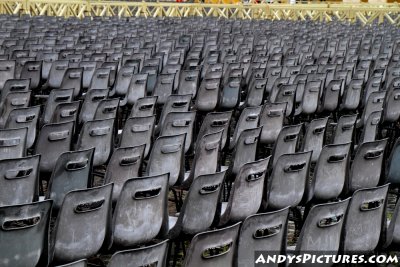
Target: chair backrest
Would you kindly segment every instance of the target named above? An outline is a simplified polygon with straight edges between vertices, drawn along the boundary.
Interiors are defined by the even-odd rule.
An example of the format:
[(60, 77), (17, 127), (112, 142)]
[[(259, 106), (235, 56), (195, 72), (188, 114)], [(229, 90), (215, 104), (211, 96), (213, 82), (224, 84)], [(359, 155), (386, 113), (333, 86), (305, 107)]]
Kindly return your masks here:
[(352, 197), (345, 217), (342, 241), (342, 250), (344, 253), (353, 252), (370, 252), (375, 250), (380, 240), (382, 231), (386, 224), (386, 206), (388, 189), (389, 185), (387, 184), (382, 186), (356, 190)]
[(94, 61), (82, 61), (79, 63), (79, 67), (83, 68), (82, 83), (82, 87), (85, 89), (89, 88), (90, 84), (96, 68), (96, 62)]
[(369, 116), (361, 132), (360, 137), (358, 141), (359, 145), (365, 142), (375, 141), (378, 133), (378, 130), (379, 124), (381, 120), (382, 115), (382, 111), (373, 111)]
[(28, 128), (18, 128), (16, 129), (0, 129), (0, 160), (6, 159), (19, 158), (26, 156), (26, 148), (27, 136)]
[(64, 76), (68, 68), (69, 62), (68, 60), (57, 60), (52, 63), (48, 78), (48, 85), (50, 89), (60, 88)]
[(389, 89), (386, 95), (383, 110), (383, 122), (386, 123), (393, 123), (398, 121), (400, 117), (400, 110), (399, 106), (400, 106), (399, 102), (400, 98), (400, 88), (395, 88)]
[(8, 79), (10, 80), (6, 80), (1, 91), (1, 102), (3, 103), (7, 95), (12, 92), (22, 92), (29, 91), (30, 89), (30, 80), (28, 79)]
[(296, 252), (301, 253), (309, 251), (317, 252), (338, 253), (340, 247), (341, 235), (344, 222), (345, 221), (346, 211), (350, 201), (350, 197), (342, 201), (328, 203), (316, 205), (312, 207), (307, 216), (304, 223), (298, 240), (296, 246)]
[(185, 134), (181, 134), (174, 136), (161, 136), (156, 139), (154, 143), (150, 154), (146, 172), (148, 176), (158, 175), (166, 173), (170, 173), (169, 180), (169, 185), (172, 186), (180, 182), (183, 177), (184, 167), (183, 169), (184, 158)]
[(77, 97), (81, 94), (82, 84), (83, 72), (83, 68), (68, 68), (65, 72), (61, 82), (60, 89), (70, 89), (72, 88), (74, 90), (73, 95), (73, 97)]
[(101, 100), (106, 99), (109, 92), (109, 90), (107, 89), (90, 89), (92, 90), (88, 90), (84, 98), (84, 99), (79, 116), (79, 123), (84, 123), (88, 121), (94, 120), (94, 118), (97, 108), (98, 107)]
[[(48, 266), (48, 241), (51, 209), (52, 205), (52, 201), (49, 200), (28, 204), (10, 206), (0, 207), (0, 223), (2, 226), (0, 229), (0, 246), (2, 262), (0, 266), (25, 266), (29, 267), (42, 266)], [(22, 246), (21, 244), (27, 244)]]
[(140, 99), (146, 96), (146, 91), (148, 76), (148, 74), (144, 74), (140, 73), (138, 74), (133, 74), (128, 89), (126, 97), (126, 103), (131, 106), (133, 106)]
[(161, 105), (165, 104), (169, 96), (172, 94), (174, 86), (175, 74), (159, 74), (154, 89), (153, 96), (157, 96), (157, 104)]
[(40, 155), (36, 155), (23, 158), (6, 159), (0, 161), (0, 206), (14, 205), (31, 203), (37, 200), (39, 192), (38, 191), (39, 187), (38, 175)]
[(339, 79), (334, 79), (336, 80), (331, 80), (328, 84), (326, 89), (324, 89), (322, 97), (322, 100), (319, 107), (319, 111), (322, 112), (334, 112), (337, 108), (339, 103), (339, 99), (342, 87), (344, 86), (343, 80)]
[(283, 126), (285, 118), (285, 114), (287, 103), (286, 102), (282, 103), (266, 103), (263, 107), (260, 118), (259, 122), (259, 126), (263, 127), (261, 132), (260, 139), (260, 143), (265, 144), (272, 144), (276, 141), (281, 130)]
[(104, 181), (105, 179), (105, 183), (114, 183), (113, 194), (113, 203), (117, 200), (120, 194), (122, 186), (124, 185), (125, 181), (131, 178), (141, 176), (141, 167), (143, 160), (145, 145), (139, 145), (141, 146), (119, 148), (114, 151), (107, 166)]
[(302, 101), (300, 107), (296, 111), (296, 115), (310, 115), (314, 114), (317, 110), (320, 98), (322, 82), (319, 80), (313, 80), (311, 81), (307, 81), (305, 85)]
[(333, 143), (336, 144), (340, 144), (352, 142), (354, 133), (355, 125), (357, 119), (357, 115), (356, 114), (354, 115), (344, 115), (339, 118), (336, 126), (333, 139)]
[(29, 106), (31, 95), (31, 91), (22, 91), (20, 92), (12, 92), (8, 93), (4, 100), (0, 105), (1, 110), (0, 123), (0, 127), (4, 127), (11, 111), (18, 108), (24, 108)]
[(37, 127), (40, 111), (40, 106), (34, 106), (32, 107), (15, 109), (10, 112), (7, 120), (5, 126), (5, 128), (11, 129), (16, 128), (27, 128), (28, 130), (27, 135), (26, 146), (28, 149), (33, 146), (36, 139), (36, 135)]
[(15, 75), (15, 70), (16, 64), (15, 60), (4, 60), (6, 61), (1, 61), (0, 70), (0, 78), (1, 76), (0, 83), (0, 89), (3, 89), (4, 85), (5, 82), (10, 79), (14, 79)]
[(261, 206), (264, 189), (264, 182), (270, 157), (267, 158), (244, 164), (240, 169), (234, 181), (229, 197), (228, 202), (223, 202), (222, 204), (221, 217), (219, 223), (220, 225), (224, 225), (229, 222), (236, 222), (244, 220), (248, 215), (256, 214)]
[(228, 110), (236, 108), (239, 104), (240, 100), (241, 86), (240, 88), (241, 82), (241, 76), (239, 77), (230, 77), (226, 78), (229, 79), (224, 83), (220, 92), (219, 102), (218, 107), (223, 110)]
[[(285, 253), (286, 247), (287, 227), (289, 211), (288, 207), (280, 210), (257, 214), (252, 215), (246, 218), (243, 223), (240, 232), (238, 240), (237, 263), (237, 267), (246, 267), (254, 264), (254, 251), (272, 251), (275, 253)], [(270, 266), (278, 266), (278, 264), (272, 265)]]
[(99, 120), (114, 119), (117, 117), (120, 100), (115, 98), (113, 99), (106, 99), (100, 100), (99, 104), (98, 105), (94, 116), (94, 120)]
[(64, 198), (67, 193), (74, 190), (85, 189), (91, 187), (92, 183), (91, 179), (94, 148), (85, 150), (70, 152), (66, 152), (60, 155), (56, 163), (48, 183), (47, 194), (47, 198), (53, 199), (54, 203), (53, 208), (57, 210), (60, 208)]
[(84, 258), (90, 257), (94, 255), (107, 243), (110, 233), (111, 211), (111, 205), (112, 183), (104, 186), (81, 190), (72, 191), (66, 194), (57, 218), (52, 239), (51, 255), (54, 262), (69, 262)]
[(259, 107), (248, 107), (244, 109), (243, 110), (238, 120), (234, 131), (233, 136), (229, 145), (230, 149), (233, 149), (236, 145), (238, 141), (239, 137), (243, 131), (247, 129), (256, 128), (258, 125), (261, 110), (261, 106), (257, 106)]
[(61, 103), (64, 103), (71, 102), (73, 98), (73, 89), (54, 89), (52, 90), (51, 90), (44, 109), (43, 113), (42, 124), (46, 124), (50, 123), (57, 105)]
[(281, 85), (278, 92), (275, 100), (270, 102), (275, 103), (282, 103), (286, 102), (287, 103), (285, 115), (288, 116), (292, 115), (295, 106), (295, 102), (297, 91), (300, 86), (300, 85), (295, 84), (292, 84), (288, 85)]
[(93, 164), (95, 166), (99, 166), (105, 164), (108, 160), (112, 152), (113, 146), (113, 137), (114, 123), (114, 119), (107, 119), (103, 120), (95, 120), (86, 122), (83, 126), (79, 135), (77, 143), (76, 149), (83, 150), (91, 148), (95, 148)]
[(169, 112), (188, 112), (190, 107), (191, 99), (192, 95), (170, 95), (167, 100), (163, 107), (158, 123), (157, 127), (158, 131), (163, 128), (162, 127), (166, 117)]
[(246, 163), (251, 162), (255, 160), (257, 147), (260, 133), (261, 131), (261, 127), (256, 128), (243, 130), (241, 134), (234, 149), (232, 157), (231, 166), (231, 175), (234, 176), (238, 173), (241, 167)]
[(159, 236), (165, 235), (166, 233), (168, 210), (167, 211), (168, 199), (168, 190), (169, 186), (168, 179), (168, 174), (162, 174), (160, 175), (128, 179), (123, 185), (113, 215), (113, 245), (120, 247), (131, 247), (140, 244), (144, 244)]
[(229, 133), (229, 129), (230, 121), (232, 117), (232, 111), (228, 111), (224, 112), (209, 112), (204, 119), (200, 128), (197, 139), (198, 139), (209, 133), (214, 133), (223, 130), (223, 132), (221, 142), (221, 149), (224, 149)]
[(120, 251), (113, 254), (107, 267), (118, 267), (122, 266), (129, 267), (152, 266), (162, 267), (166, 267), (167, 265), (168, 243), (169, 240), (165, 240), (156, 244), (129, 250)]
[(342, 98), (341, 109), (341, 110), (350, 111), (354, 111), (359, 107), (361, 100), (361, 96), (364, 84), (364, 80), (360, 79), (352, 79), (349, 84), (349, 85), (344, 92), (344, 94)]
[(250, 106), (254, 107), (255, 106), (260, 106), (263, 102), (266, 84), (268, 79), (264, 78), (257, 78), (253, 80), (252, 80), (250, 85), (249, 86), (248, 90), (244, 104), (246, 107)]
[(234, 266), (235, 253), (240, 223), (220, 229), (204, 232), (196, 235), (191, 242), (184, 260), (184, 266), (189, 267), (228, 266)]
[(197, 92), (197, 96), (195, 102), (196, 109), (199, 111), (206, 112), (213, 111), (216, 107), (218, 103), (219, 95), (220, 79), (218, 78), (214, 78), (210, 79), (203, 79)]
[(60, 123), (73, 121), (75, 124), (79, 113), (80, 101), (71, 101), (73, 102), (69, 102), (61, 103), (57, 104), (53, 113), (52, 119), (51, 119), (50, 123)]
[(275, 166), (276, 161), (278, 160), (281, 155), (286, 154), (295, 153), (297, 148), (297, 144), (303, 125), (304, 124), (300, 124), (296, 125), (284, 126), (281, 130), (274, 145), (274, 146), (272, 154), (272, 166)]
[(169, 235), (171, 238), (175, 238), (182, 234), (193, 235), (207, 230), (212, 226), (216, 216), (219, 212), (219, 207), (218, 203), (220, 198), (221, 188), (222, 188), (225, 176), (225, 171), (199, 176), (195, 179), (191, 185), (189, 191), (184, 200), (183, 205), (174, 225), (170, 222), (169, 229), (170, 227)]
[(323, 146), (325, 142), (325, 131), (327, 126), (328, 118), (328, 117), (324, 118), (321, 118), (315, 119), (310, 122), (307, 127), (302, 146), (302, 151), (313, 151), (312, 160), (312, 162), (316, 162), (318, 159), (320, 155)]
[(182, 70), (180, 74), (178, 87), (177, 92), (178, 95), (183, 95), (190, 94), (194, 98), (196, 97), (197, 91), (199, 84), (199, 76), (200, 72), (197, 68), (196, 70)]
[(185, 134), (185, 146), (184, 150), (186, 154), (192, 145), (193, 135), (193, 128), (195, 120), (196, 115), (196, 111), (189, 111), (187, 112), (170, 112), (166, 115), (165, 120), (163, 123), (162, 128), (160, 132), (160, 136), (169, 136), (174, 135)]
[(40, 162), (40, 168), (41, 172), (52, 172), (55, 165), (60, 155), (66, 151), (71, 151), (71, 143), (73, 134), (74, 126), (74, 122), (65, 122), (67, 123), (48, 124), (44, 125), (40, 130), (36, 144), (35, 153), (42, 155)]
[(202, 175), (214, 173), (217, 171), (221, 145), (221, 141), (223, 130), (221, 131), (204, 135), (202, 138), (199, 138), (194, 151), (194, 157), (190, 171), (188, 176), (185, 175), (185, 179), (183, 182), (184, 187), (189, 188), (194, 179)]
[(385, 153), (385, 150), (388, 140), (386, 139), (362, 143), (357, 149), (351, 167), (348, 182), (348, 189), (351, 193), (359, 189), (373, 187), (377, 186), (381, 179), (383, 161)]
[(111, 70), (110, 68), (98, 68), (94, 71), (90, 84), (89, 89), (108, 89), (109, 87), (110, 74)]
[(152, 115), (147, 117), (138, 117), (128, 118), (125, 123), (121, 138), (120, 147), (128, 147), (139, 146), (144, 144), (145, 148), (143, 157), (147, 157), (151, 147), (152, 139), (154, 128), (155, 121), (155, 117), (156, 116)]
[(154, 115), (154, 112), (157, 100), (157, 97), (144, 97), (138, 99), (133, 106), (129, 117), (145, 117)]
[(360, 119), (357, 123), (358, 128), (359, 127), (363, 126), (366, 124), (369, 117), (373, 112), (382, 110), (386, 92), (384, 91), (379, 91), (377, 92), (372, 92), (369, 97), (367, 102), (361, 115)]
[(284, 208), (289, 206), (294, 207), (298, 205), (302, 200), (305, 193), (308, 182), (309, 169), (312, 152), (300, 152), (302, 153), (286, 154), (280, 156), (273, 168), (271, 176), (267, 181), (265, 189), (263, 204), (264, 208), (268, 207), (270, 209), (275, 210)]
[(345, 144), (338, 144), (328, 145), (323, 148), (319, 157), (314, 171), (314, 175), (309, 192), (308, 200), (328, 201), (337, 198), (341, 194), (345, 186), (348, 176), (349, 161), (351, 157), (350, 150), (352, 144), (349, 143)]
[[(128, 92), (132, 79), (134, 75), (135, 67), (131, 66), (124, 66), (119, 69), (117, 75), (113, 89), (113, 93), (118, 96), (125, 96)], [(113, 95), (112, 92), (111, 95)]]
[(387, 162), (385, 177), (386, 177), (386, 182), (393, 184), (400, 184), (400, 165), (397, 163), (400, 162), (400, 138), (398, 138), (392, 148), (389, 158)]

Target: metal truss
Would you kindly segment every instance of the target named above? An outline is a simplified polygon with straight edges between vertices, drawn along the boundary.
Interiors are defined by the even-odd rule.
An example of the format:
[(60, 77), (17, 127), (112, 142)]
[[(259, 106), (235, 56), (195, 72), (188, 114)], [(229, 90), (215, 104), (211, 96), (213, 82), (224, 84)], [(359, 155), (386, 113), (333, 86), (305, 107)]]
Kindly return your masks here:
[(358, 21), (365, 25), (376, 22), (380, 23), (385, 22), (400, 26), (400, 4), (345, 4), (341, 3), (335, 4), (327, 3), (329, 4), (259, 4), (255, 3), (243, 4), (211, 4), (189, 3), (145, 2), (67, 0), (0, 0), (0, 14), (26, 14), (34, 16), (42, 15), (70, 17), (105, 16), (136, 17), (188, 17), (192, 16), (225, 18), (244, 19), (298, 20), (307, 20), (330, 21), (337, 19), (343, 21), (355, 22)]

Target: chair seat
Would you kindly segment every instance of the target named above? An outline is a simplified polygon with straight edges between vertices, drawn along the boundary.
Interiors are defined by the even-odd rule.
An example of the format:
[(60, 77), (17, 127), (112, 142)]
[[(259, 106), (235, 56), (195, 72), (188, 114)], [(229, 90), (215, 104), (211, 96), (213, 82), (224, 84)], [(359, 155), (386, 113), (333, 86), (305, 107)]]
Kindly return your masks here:
[(178, 217), (173, 216), (169, 216), (168, 220), (169, 226), (169, 230), (173, 229), (175, 226), (177, 222), (178, 218)]
[(228, 202), (222, 202), (221, 205), (221, 214), (220, 212), (221, 216), (226, 212), (226, 211), (228, 204)]

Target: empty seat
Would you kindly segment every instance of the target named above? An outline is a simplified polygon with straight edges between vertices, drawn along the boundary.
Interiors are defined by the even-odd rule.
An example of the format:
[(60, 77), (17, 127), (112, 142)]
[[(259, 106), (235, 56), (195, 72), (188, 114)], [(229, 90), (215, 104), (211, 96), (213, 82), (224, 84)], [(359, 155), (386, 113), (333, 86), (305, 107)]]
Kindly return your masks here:
[(105, 245), (109, 242), (110, 232), (109, 230), (111, 218), (111, 205), (112, 183), (104, 186), (81, 190), (72, 191), (66, 194), (57, 218), (54, 231), (51, 245), (52, 257), (54, 263), (63, 262), (71, 262), (76, 260), (93, 256)]
[(229, 127), (232, 116), (232, 111), (228, 111), (224, 112), (211, 112), (207, 113), (207, 114), (203, 121), (199, 131), (198, 132), (197, 139), (201, 138), (205, 135), (210, 133), (214, 133), (223, 130), (223, 132), (221, 142), (221, 149), (224, 149), (226, 144), (229, 133)]
[(56, 163), (48, 184), (46, 197), (54, 201), (53, 208), (57, 210), (61, 207), (64, 197), (70, 191), (91, 187), (92, 183), (91, 178), (94, 149), (70, 152), (66, 152), (60, 155)]
[(168, 244), (168, 240), (166, 240), (156, 244), (138, 248), (116, 252), (111, 258), (108, 267), (118, 267), (123, 266), (128, 267), (147, 266), (151, 266), (156, 264), (156, 266), (165, 267), (167, 264)]
[(38, 175), (40, 155), (36, 155), (23, 158), (5, 159), (0, 161), (0, 206), (27, 204), (37, 200), (38, 196)]
[(262, 251), (266, 252), (270, 251), (276, 253), (284, 253), (286, 249), (287, 226), (289, 211), (288, 207), (280, 210), (252, 215), (245, 219), (242, 225), (238, 241), (237, 264), (238, 267), (246, 267), (254, 264), (254, 251)]
[(234, 266), (236, 246), (240, 224), (238, 223), (221, 229), (204, 232), (196, 235), (192, 240), (186, 254), (183, 266), (189, 267), (228, 266)]
[(292, 125), (283, 127), (279, 134), (275, 143), (274, 146), (272, 154), (272, 161), (269, 163), (273, 165), (271, 166), (275, 166), (276, 161), (278, 160), (280, 156), (284, 154), (295, 153), (297, 149), (297, 144), (301, 130), (303, 125), (301, 124), (297, 124), (299, 125)]
[(315, 119), (310, 122), (307, 127), (303, 142), (302, 151), (313, 151), (312, 160), (312, 162), (316, 162), (318, 159), (325, 141), (325, 132), (328, 120), (328, 118), (321, 118), (319, 119)]
[(113, 192), (113, 202), (117, 201), (122, 187), (127, 180), (134, 177), (141, 177), (141, 170), (145, 145), (139, 145), (141, 146), (119, 148), (114, 151), (111, 157), (107, 167), (104, 179), (105, 183), (114, 183)]
[(143, 98), (139, 98), (133, 106), (130, 114), (129, 117), (143, 117), (150, 116), (154, 115), (155, 106), (157, 101), (157, 97), (145, 97)]
[(159, 175), (137, 178), (133, 178), (125, 181), (120, 192), (113, 216), (113, 245), (119, 247), (130, 247), (134, 245), (147, 243), (158, 236), (161, 237), (165, 235), (167, 230), (167, 219), (168, 213), (167, 208), (168, 184), (168, 173)]
[(250, 107), (243, 109), (243, 110), (238, 120), (234, 131), (233, 136), (230, 141), (229, 148), (232, 149), (235, 147), (242, 132), (247, 129), (256, 128), (258, 125), (259, 118), (261, 110), (260, 106), (256, 107)]
[[(48, 259), (48, 250), (50, 217), (52, 204), (52, 200), (49, 200), (28, 204), (10, 206), (0, 207), (0, 220), (2, 227), (0, 231), (0, 246), (2, 262), (0, 266), (24, 266), (28, 267), (43, 266), (47, 266), (49, 262)], [(20, 244), (29, 244), (23, 246)]]
[(151, 148), (152, 139), (154, 128), (155, 121), (155, 117), (153, 114), (152, 116), (142, 117), (135, 117), (127, 119), (123, 129), (120, 143), (120, 147), (128, 147), (139, 146), (144, 144), (145, 148), (143, 157), (146, 158)]

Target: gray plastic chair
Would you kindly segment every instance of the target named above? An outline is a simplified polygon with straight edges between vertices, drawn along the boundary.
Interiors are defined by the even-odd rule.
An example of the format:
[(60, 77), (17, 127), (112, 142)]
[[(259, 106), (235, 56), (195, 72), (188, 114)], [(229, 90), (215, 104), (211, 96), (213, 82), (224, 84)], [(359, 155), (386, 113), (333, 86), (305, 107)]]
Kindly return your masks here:
[(133, 106), (130, 114), (129, 117), (142, 117), (153, 116), (154, 114), (155, 106), (157, 101), (157, 97), (145, 97), (143, 98), (139, 98)]
[(226, 225), (228, 222), (232, 223), (244, 220), (247, 217), (258, 212), (261, 206), (264, 189), (264, 182), (270, 157), (267, 158), (244, 164), (240, 169), (234, 181), (229, 197), (228, 202), (222, 202), (221, 213), (219, 225)]
[(5, 82), (10, 79), (14, 79), (15, 75), (15, 70), (16, 64), (15, 60), (9, 60), (11, 61), (6, 60), (8, 61), (1, 61), (0, 70), (0, 78), (1, 76), (0, 83), (0, 89), (3, 89)]
[(98, 106), (101, 100), (106, 99), (109, 91), (108, 89), (92, 89), (88, 91), (87, 91), (85, 95), (84, 100), (82, 104), (81, 110), (79, 114), (79, 122), (80, 124), (93, 120)]
[[(242, 267), (246, 267), (254, 264), (254, 251), (266, 251), (264, 252), (272, 251), (275, 253), (285, 253), (286, 249), (287, 226), (289, 211), (288, 207), (280, 210), (257, 214), (252, 215), (246, 218), (243, 222), (238, 240), (237, 262), (235, 266)], [(270, 266), (279, 266), (277, 264)]]
[(316, 205), (312, 207), (303, 225), (299, 238), (297, 242), (295, 251), (298, 253), (310, 252), (310, 251), (323, 253), (324, 252), (331, 254), (338, 254), (340, 246), (342, 229), (343, 228), (347, 209), (350, 201), (350, 197), (342, 201)]
[(125, 98), (122, 105), (128, 104), (128, 105), (132, 106), (140, 99), (145, 97), (146, 95), (147, 80), (148, 74), (134, 74), (128, 87), (128, 90)]
[(229, 145), (229, 148), (232, 149), (237, 145), (239, 137), (243, 131), (247, 129), (256, 128), (258, 125), (261, 110), (261, 106), (257, 107), (250, 107), (243, 109), (243, 110), (238, 120), (234, 131), (233, 136)]
[(94, 116), (94, 120), (99, 120), (114, 119), (117, 117), (120, 100), (118, 99), (104, 99), (100, 101), (95, 112)]
[(40, 155), (36, 155), (23, 158), (7, 159), (0, 161), (0, 206), (14, 205), (31, 203), (37, 199), (39, 193), (38, 190), (39, 181), (38, 183), (38, 175)]
[(7, 159), (18, 158), (25, 157), (26, 153), (27, 134), (28, 130), (27, 128), (19, 128), (15, 129), (0, 129), (0, 160)]
[(168, 178), (168, 173), (160, 175), (129, 179), (124, 184), (121, 190), (113, 215), (113, 244), (117, 247), (128, 247), (140, 244), (144, 244), (159, 236), (165, 236), (167, 230), (168, 206), (168, 189), (169, 185)]
[(72, 191), (65, 195), (55, 226), (52, 236), (51, 249), (51, 256), (54, 263), (75, 261), (79, 259), (91, 257), (97, 253), (103, 246), (103, 244), (107, 244), (110, 232), (111, 212), (112, 183), (104, 186), (81, 190)]
[[(227, 111), (225, 112), (211, 112), (207, 113), (207, 114), (203, 121), (199, 131), (198, 132), (197, 139), (201, 138), (205, 135), (211, 133), (219, 132), (219, 131), (223, 130), (223, 132), (221, 142), (221, 149), (224, 149), (226, 144), (229, 133), (229, 127), (232, 116), (232, 111)], [(198, 141), (195, 142), (198, 143)]]
[(266, 82), (267, 84), (267, 79), (263, 78), (258, 78), (253, 80), (252, 80), (249, 86), (245, 101), (244, 101), (243, 105), (246, 107), (252, 106), (253, 107), (262, 105), (264, 97)]
[(175, 74), (159, 74), (159, 75), (156, 82), (153, 93), (153, 96), (157, 96), (157, 104), (160, 105), (164, 105), (166, 102), (169, 96), (172, 94), (174, 87)]
[(57, 60), (53, 62), (50, 69), (48, 78), (47, 82), (48, 88), (55, 89), (56, 89), (60, 88), (63, 78), (68, 68), (69, 62), (68, 60)]
[(354, 133), (355, 125), (357, 119), (357, 115), (344, 115), (339, 118), (339, 119), (336, 125), (335, 131), (333, 137), (333, 144), (340, 144), (352, 142)]
[(74, 99), (75, 98), (81, 94), (82, 84), (83, 72), (83, 68), (68, 68), (65, 72), (61, 82), (60, 89), (70, 89), (72, 88), (74, 90), (73, 95)]
[(71, 143), (73, 132), (74, 126), (74, 122), (65, 122), (67, 123), (51, 124), (47, 124), (42, 127), (39, 133), (37, 140), (35, 149), (35, 153), (41, 155), (40, 166), (40, 171), (49, 173), (52, 172), (55, 165), (60, 155), (66, 151), (71, 151)]
[(120, 143), (120, 147), (131, 147), (135, 146), (146, 145), (145, 148), (143, 157), (146, 158), (151, 148), (152, 138), (154, 130), (155, 119), (154, 115), (146, 117), (138, 117), (128, 118), (126, 121), (123, 129)]
[(165, 120), (160, 131), (160, 136), (169, 136), (174, 135), (185, 134), (185, 145), (184, 152), (187, 153), (192, 146), (193, 134), (193, 128), (196, 116), (196, 111), (189, 111), (187, 112), (170, 112), (166, 115)]
[(79, 113), (80, 101), (74, 101), (70, 102), (62, 103), (57, 104), (54, 110), (52, 118), (50, 122), (51, 123), (58, 123), (71, 122), (69, 121), (76, 123), (77, 118)]
[(114, 119), (107, 119), (105, 120), (95, 120), (86, 122), (83, 126), (80, 133), (76, 146), (76, 150), (85, 150), (91, 148), (95, 148), (93, 164), (95, 166), (99, 166), (105, 164), (108, 160), (112, 152), (113, 146), (113, 139)]
[(218, 167), (218, 161), (220, 153), (221, 141), (223, 130), (221, 131), (204, 135), (196, 144), (196, 147), (194, 151), (194, 156), (191, 167), (190, 171), (185, 173), (185, 178), (181, 185), (185, 188), (189, 188), (191, 184), (198, 176), (207, 174), (211, 174), (216, 172)]
[(161, 175), (159, 174), (169, 173), (169, 185), (172, 186), (176, 184), (180, 184), (182, 179), (184, 178), (184, 167), (183, 169), (184, 158), (185, 134), (182, 134), (174, 136), (162, 136), (157, 138), (154, 143), (150, 154), (146, 172), (148, 176)]
[(388, 140), (386, 139), (362, 143), (357, 149), (351, 167), (348, 182), (348, 188), (351, 193), (359, 189), (373, 187), (377, 186), (380, 181), (382, 172), (382, 166), (386, 147)]
[(50, 123), (57, 105), (61, 103), (64, 103), (71, 102), (73, 98), (73, 89), (55, 89), (51, 90), (49, 95), (45, 106), (44, 109), (41, 122), (42, 125)]
[(343, 233), (341, 251), (344, 253), (359, 252), (361, 251), (365, 253), (374, 251), (380, 242), (381, 234), (386, 224), (386, 206), (388, 189), (389, 185), (387, 184), (382, 186), (370, 188), (362, 189), (355, 191), (351, 199), (345, 218), (343, 229)]
[(114, 85), (113, 89), (110, 93), (111, 96), (124, 96), (128, 94), (129, 87), (131, 83), (132, 78), (134, 75), (135, 67), (131, 66), (122, 66), (118, 71), (116, 79)]
[(197, 91), (199, 84), (199, 77), (200, 71), (198, 70), (182, 70), (180, 74), (178, 87), (177, 92), (178, 95), (183, 95), (190, 94), (194, 98), (196, 97)]
[(328, 120), (328, 117), (324, 118), (321, 118), (312, 120), (308, 125), (306, 131), (304, 138), (302, 147), (302, 151), (306, 152), (307, 151), (313, 151), (312, 160), (312, 162), (316, 162), (318, 159), (320, 155), (322, 149), (325, 142), (325, 132)]
[(240, 223), (224, 228), (216, 230), (204, 232), (196, 235), (192, 240), (186, 254), (183, 266), (188, 267), (221, 267), (234, 266), (235, 255), (237, 244), (236, 246), (239, 231)]
[(68, 152), (61, 154), (56, 163), (48, 184), (46, 198), (52, 199), (54, 202), (53, 207), (56, 211), (61, 207), (64, 197), (70, 191), (89, 188), (92, 184), (91, 178), (94, 149), (89, 149), (80, 151)]
[(398, 138), (393, 146), (392, 150), (389, 157), (387, 165), (385, 169), (385, 177), (386, 182), (397, 185), (398, 184), (400, 184), (400, 165), (398, 164), (400, 161), (400, 138)]
[(362, 91), (364, 85), (364, 81), (360, 79), (352, 79), (349, 85), (344, 92), (344, 94), (342, 97), (342, 102), (340, 108), (341, 110), (348, 111), (355, 111), (359, 106), (361, 101), (361, 97)]
[(166, 267), (167, 263), (168, 243), (169, 240), (165, 240), (156, 244), (134, 249), (121, 251), (117, 252), (111, 257), (108, 267), (118, 267), (122, 266), (129, 267), (152, 266), (162, 267)]
[(10, 113), (15, 109), (21, 108), (25, 108), (29, 106), (31, 95), (31, 91), (22, 91), (20, 92), (12, 92), (8, 93), (4, 100), (0, 105), (1, 112), (0, 119), (0, 127), (4, 127), (8, 118)]
[(94, 89), (108, 89), (109, 87), (110, 74), (111, 70), (110, 68), (96, 68), (94, 72), (90, 83), (89, 90)]
[(165, 119), (170, 112), (188, 112), (190, 107), (191, 99), (191, 95), (170, 95), (167, 100), (163, 107), (158, 123), (156, 130), (156, 132), (159, 132), (161, 128), (162, 129)]
[(263, 107), (262, 111), (260, 116), (259, 125), (263, 127), (261, 132), (260, 139), (260, 144), (272, 144), (276, 141), (283, 126), (285, 118), (285, 114), (287, 103), (266, 103)]
[(196, 178), (191, 185), (189, 190), (185, 198), (181, 209), (178, 216), (169, 216), (168, 222), (169, 228), (169, 232), (168, 234), (169, 238), (177, 238), (180, 234), (193, 235), (207, 230), (212, 226), (215, 219), (219, 212), (219, 207), (218, 203), (225, 176), (225, 171), (224, 171), (211, 174), (203, 175)]
[(5, 128), (11, 129), (16, 128), (28, 128), (26, 146), (29, 150), (34, 144), (36, 139), (37, 126), (40, 112), (40, 106), (34, 106), (32, 107), (15, 109), (10, 112), (7, 120), (5, 126)]
[(96, 62), (94, 61), (82, 61), (79, 63), (79, 67), (83, 68), (82, 85), (83, 88), (85, 89), (89, 88), (90, 84), (96, 68)]
[(233, 151), (232, 158), (230, 165), (230, 176), (235, 177), (238, 173), (241, 167), (245, 164), (249, 162), (255, 161), (257, 148), (259, 137), (261, 131), (261, 127), (251, 129), (247, 129), (242, 132), (239, 138), (236, 146)]
[(2, 227), (0, 231), (0, 248), (2, 261), (0, 266), (5, 267), (24, 266), (28, 267), (43, 266), (48, 266), (48, 246), (49, 242), (48, 237), (51, 213), (52, 201), (49, 200), (28, 204), (0, 207), (0, 223)]
[(219, 93), (220, 79), (218, 78), (214, 78), (212, 79), (204, 79), (201, 83), (199, 88), (197, 92), (197, 96), (195, 102), (195, 106), (198, 111), (204, 112), (208, 112), (213, 111), (216, 107), (218, 103)]
[(30, 80), (26, 79), (8, 79), (10, 80), (6, 80), (1, 91), (1, 102), (3, 103), (7, 95), (12, 92), (25, 92), (30, 90)]
[(275, 164), (281, 155), (295, 153), (297, 149), (297, 144), (301, 130), (303, 126), (303, 124), (300, 124), (296, 125), (284, 126), (281, 130), (274, 145), (274, 147), (272, 153), (272, 161), (269, 163), (272, 163), (272, 167), (276, 165)]
[(335, 199), (339, 197), (343, 190), (348, 177), (348, 171), (350, 156), (350, 151), (351, 143), (345, 144), (337, 144), (324, 146), (318, 159), (315, 169), (308, 196), (308, 200), (326, 201)]
[(300, 152), (302, 153), (286, 154), (280, 156), (273, 168), (272, 173), (264, 189), (263, 208), (273, 210), (281, 209), (287, 207), (295, 207), (300, 204), (305, 194), (308, 182), (309, 169), (312, 152)]
[(114, 151), (107, 166), (104, 180), (106, 184), (109, 183), (114, 183), (113, 194), (113, 202), (117, 201), (121, 191), (122, 187), (127, 180), (134, 177), (141, 177), (141, 166), (143, 161), (143, 157), (145, 145), (139, 145), (141, 146), (119, 148)]

